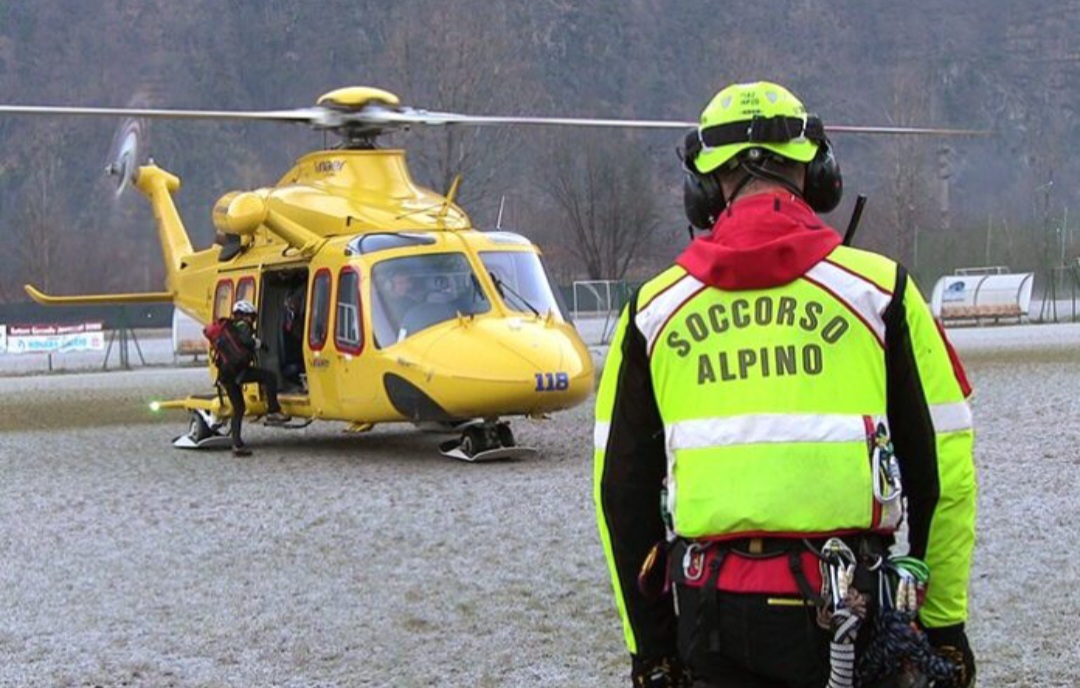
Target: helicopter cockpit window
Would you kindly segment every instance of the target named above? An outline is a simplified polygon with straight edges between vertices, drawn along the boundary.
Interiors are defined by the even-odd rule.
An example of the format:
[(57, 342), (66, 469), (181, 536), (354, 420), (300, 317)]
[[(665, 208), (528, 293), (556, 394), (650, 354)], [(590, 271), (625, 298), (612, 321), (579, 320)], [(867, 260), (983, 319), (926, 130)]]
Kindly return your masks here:
[(467, 258), (461, 253), (446, 253), (403, 257), (384, 260), (374, 265), (372, 272), (372, 318), (374, 338), (377, 348), (385, 348), (430, 327), (462, 315), (480, 314), (490, 310), (490, 304)]
[(435, 238), (427, 234), (419, 233), (397, 232), (399, 233), (371, 233), (362, 235), (350, 241), (346, 248), (346, 255), (367, 254), (384, 250), (412, 246), (430, 245), (435, 243)]
[(489, 273), (503, 301), (508, 308), (519, 312), (542, 316), (551, 311), (565, 318), (563, 314), (538, 256), (534, 252), (512, 251), (486, 251), (480, 253), (481, 259)]

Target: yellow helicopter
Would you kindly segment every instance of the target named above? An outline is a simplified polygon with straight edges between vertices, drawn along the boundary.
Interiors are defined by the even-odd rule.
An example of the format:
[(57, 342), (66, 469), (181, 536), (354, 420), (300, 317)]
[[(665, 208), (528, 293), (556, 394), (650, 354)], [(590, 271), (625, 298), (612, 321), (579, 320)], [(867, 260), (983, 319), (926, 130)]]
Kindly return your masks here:
[[(678, 121), (472, 116), (403, 107), (395, 94), (371, 87), (348, 87), (324, 94), (314, 107), (279, 111), (222, 111), (32, 106), (0, 106), (0, 113), (16, 114), (117, 116), (135, 118), (237, 119), (303, 123), (341, 136), (340, 146), (306, 154), (273, 187), (226, 193), (215, 204), (212, 215), (218, 238), (212, 248), (194, 250), (173, 200), (180, 179), (152, 163), (139, 165), (137, 119), (123, 128), (117, 158), (107, 171), (144, 193), (152, 207), (166, 267), (165, 292), (73, 296), (50, 296), (26, 284), (26, 292), (45, 305), (169, 302), (202, 324), (230, 315), (233, 304), (242, 299), (258, 305), (258, 330), (265, 345), (257, 364), (279, 375), (283, 411), (299, 421), (285, 427), (302, 427), (315, 420), (345, 421), (353, 431), (365, 431), (380, 423), (438, 424), (460, 430), (460, 438), (440, 444), (442, 454), (469, 462), (518, 457), (535, 451), (516, 444), (506, 417), (536, 417), (575, 406), (591, 395), (594, 378), (592, 359), (550, 284), (538, 247), (520, 234), (500, 230), (480, 231), (455, 201), (457, 181), (444, 196), (413, 183), (402, 150), (378, 148), (378, 136), (414, 125), (543, 124), (687, 129), (697, 123)], [(173, 441), (178, 448), (229, 446), (226, 422), (232, 410), (223, 395), (210, 393), (154, 403), (157, 409), (183, 409), (190, 413), (189, 431)], [(262, 416), (268, 409), (257, 384), (245, 387), (248, 415)], [(830, 127), (831, 131), (907, 132), (900, 128)], [(299, 322), (295, 347), (279, 334)]]

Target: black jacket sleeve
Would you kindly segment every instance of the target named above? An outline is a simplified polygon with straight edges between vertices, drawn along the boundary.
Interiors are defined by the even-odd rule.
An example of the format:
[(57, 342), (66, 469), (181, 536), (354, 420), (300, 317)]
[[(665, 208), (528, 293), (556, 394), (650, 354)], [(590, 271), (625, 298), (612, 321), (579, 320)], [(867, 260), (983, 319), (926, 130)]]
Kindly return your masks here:
[(608, 355), (597, 400), (597, 424), (595, 454), (595, 494), (599, 525), (628, 648), (632, 654), (642, 657), (657, 657), (676, 654), (675, 615), (670, 592), (656, 599), (648, 598), (637, 588), (637, 575), (650, 549), (666, 539), (666, 531), (661, 510), (661, 493), (666, 472), (664, 429), (654, 395), (644, 337), (634, 324), (636, 294), (623, 316)]

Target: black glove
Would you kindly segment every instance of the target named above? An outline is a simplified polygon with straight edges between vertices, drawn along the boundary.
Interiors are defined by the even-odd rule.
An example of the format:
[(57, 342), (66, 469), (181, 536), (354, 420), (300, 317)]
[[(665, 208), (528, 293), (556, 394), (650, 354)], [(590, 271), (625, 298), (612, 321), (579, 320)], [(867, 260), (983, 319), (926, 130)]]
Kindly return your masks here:
[(944, 683), (940, 682), (934, 684), (946, 688), (968, 688), (974, 685), (976, 672), (975, 659), (969, 644), (964, 628), (964, 623), (938, 628), (929, 628), (925, 631), (928, 639), (937, 654), (948, 659), (959, 668), (950, 681)]
[(643, 658), (632, 655), (632, 684), (634, 688), (691, 688), (693, 681), (688, 669), (684, 666), (680, 658), (676, 656), (668, 656), (652, 658)]

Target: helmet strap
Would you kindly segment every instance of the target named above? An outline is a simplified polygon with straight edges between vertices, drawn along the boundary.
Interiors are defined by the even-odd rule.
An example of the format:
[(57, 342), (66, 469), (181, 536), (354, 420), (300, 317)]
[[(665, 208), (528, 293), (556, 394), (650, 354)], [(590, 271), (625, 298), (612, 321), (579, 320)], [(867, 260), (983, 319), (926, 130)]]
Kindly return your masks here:
[(729, 197), (724, 196), (722, 184), (720, 187), (720, 193), (724, 197), (725, 207), (730, 208), (730, 205), (747, 184), (751, 182), (756, 176), (743, 166), (741, 166), (745, 172), (743, 176), (735, 185)]
[(740, 161), (739, 166), (747, 175), (732, 194), (732, 200), (735, 195), (747, 182), (751, 177), (777, 184), (782, 186), (800, 198), (804, 198), (804, 192), (787, 178), (770, 170), (766, 169), (763, 162), (753, 162), (744, 159)]

